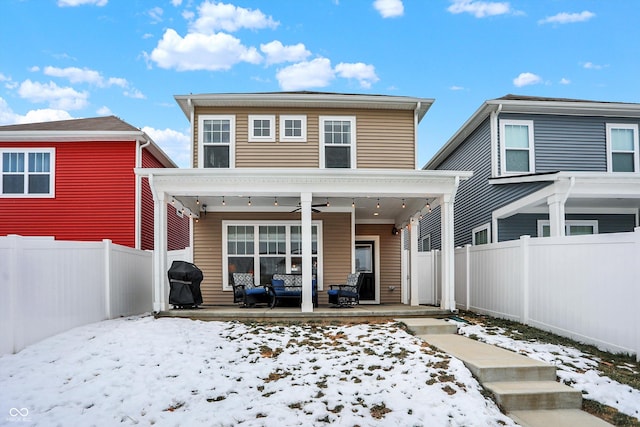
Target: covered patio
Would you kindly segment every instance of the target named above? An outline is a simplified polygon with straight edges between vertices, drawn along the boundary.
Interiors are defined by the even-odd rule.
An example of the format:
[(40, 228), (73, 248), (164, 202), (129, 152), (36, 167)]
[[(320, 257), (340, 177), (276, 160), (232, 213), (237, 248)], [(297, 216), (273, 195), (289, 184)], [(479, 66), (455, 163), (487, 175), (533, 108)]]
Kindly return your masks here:
[[(442, 260), (442, 295), (440, 310), (455, 310), (453, 250), (453, 208), (457, 189), (461, 181), (469, 178), (472, 172), (408, 170), (363, 169), (344, 169), (244, 168), (240, 169), (135, 169), (136, 174), (148, 178), (154, 200), (154, 312), (168, 312), (167, 212), (169, 205), (192, 217), (196, 229), (214, 218), (224, 218), (202, 233), (197, 230), (192, 240), (194, 263), (211, 262), (216, 271), (225, 270), (224, 257), (227, 242), (207, 239), (210, 235), (223, 234), (218, 224), (249, 216), (255, 223), (264, 218), (286, 218), (300, 230), (300, 245), (296, 257), (302, 273), (302, 300), (300, 308), (292, 309), (301, 313), (312, 313), (325, 308), (314, 308), (312, 301), (312, 271), (317, 272), (318, 292), (325, 293), (337, 275), (331, 276), (331, 261), (322, 262), (322, 255), (314, 252), (323, 242), (327, 260), (337, 237), (351, 243), (352, 249), (356, 242), (356, 228), (374, 224), (400, 240), (400, 301), (403, 305), (417, 307), (419, 286), (417, 268), (419, 221), (422, 215), (437, 206), (441, 206)], [(314, 227), (330, 214), (338, 214), (347, 220), (340, 230), (336, 231), (328, 220), (319, 233)], [(217, 276), (215, 299), (227, 292), (226, 270)], [(350, 272), (356, 271), (356, 251), (350, 250), (344, 257)], [(198, 249), (204, 246), (211, 248), (211, 259), (205, 259)], [(205, 299), (204, 304), (220, 305), (220, 301)], [(267, 309), (265, 316), (278, 312)], [(333, 310), (332, 315), (346, 310)], [(370, 308), (361, 306), (361, 311)], [(287, 261), (288, 269), (292, 261)]]

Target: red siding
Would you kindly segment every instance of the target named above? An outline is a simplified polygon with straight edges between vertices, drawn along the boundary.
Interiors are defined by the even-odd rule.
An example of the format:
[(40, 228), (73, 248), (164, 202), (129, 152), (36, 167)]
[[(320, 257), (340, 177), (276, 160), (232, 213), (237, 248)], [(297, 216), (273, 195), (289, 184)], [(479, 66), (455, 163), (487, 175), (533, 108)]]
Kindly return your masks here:
[[(142, 183), (141, 224), (141, 249), (146, 250), (153, 250), (154, 246), (154, 208), (152, 195), (147, 178), (143, 178)], [(168, 240), (167, 245), (169, 250), (174, 250), (183, 249), (189, 246), (189, 218), (185, 216), (181, 218), (177, 215), (174, 207), (170, 203), (167, 207)], [(163, 168), (162, 164), (152, 155), (147, 150), (143, 150), (142, 163), (142, 168)]]
[(62, 142), (40, 143), (1, 143), (1, 147), (30, 147), (55, 148), (55, 198), (0, 198), (0, 235), (15, 234), (30, 236), (52, 236), (60, 240), (96, 241), (107, 238), (118, 244), (134, 247), (135, 241), (135, 176), (133, 170), (135, 165), (136, 141), (128, 142)]

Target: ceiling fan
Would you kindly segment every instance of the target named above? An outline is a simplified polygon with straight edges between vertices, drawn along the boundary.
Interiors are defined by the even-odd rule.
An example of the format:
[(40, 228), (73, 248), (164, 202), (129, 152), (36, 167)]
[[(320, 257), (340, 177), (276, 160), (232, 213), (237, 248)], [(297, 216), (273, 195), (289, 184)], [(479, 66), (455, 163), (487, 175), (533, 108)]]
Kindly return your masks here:
[[(312, 204), (311, 207), (312, 212), (316, 213), (320, 213), (322, 212), (318, 209), (315, 208), (322, 207), (327, 207), (329, 206), (329, 202), (324, 202), (326, 203), (316, 204)], [(301, 210), (301, 207), (299, 203), (298, 206), (298, 207), (292, 211), (290, 212), (292, 213), (297, 212)]]

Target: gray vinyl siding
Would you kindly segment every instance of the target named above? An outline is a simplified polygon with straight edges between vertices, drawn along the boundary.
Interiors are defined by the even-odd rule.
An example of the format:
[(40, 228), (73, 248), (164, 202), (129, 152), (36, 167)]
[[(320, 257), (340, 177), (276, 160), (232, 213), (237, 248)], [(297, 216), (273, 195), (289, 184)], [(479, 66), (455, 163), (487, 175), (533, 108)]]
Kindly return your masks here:
[[(472, 230), (477, 227), (491, 222), (492, 211), (542, 188), (549, 183), (506, 184), (502, 185), (490, 185), (488, 181), (491, 176), (491, 141), (490, 122), (488, 118), (446, 159), (441, 163), (437, 169), (444, 170), (473, 170), (473, 176), (460, 184), (456, 197), (454, 209), (454, 246), (461, 246), (472, 243)], [(421, 237), (426, 234), (431, 233), (432, 250), (441, 248), (440, 235), (440, 209), (434, 209), (432, 213), (423, 218), (421, 226)]]
[(627, 118), (615, 118), (519, 114), (500, 114), (498, 120), (533, 120), (534, 127), (535, 173), (563, 171), (607, 172), (606, 123), (621, 123), (638, 124), (640, 121)]
[[(518, 214), (511, 217), (499, 220), (498, 223), (500, 240), (503, 241), (519, 239), (523, 235), (529, 235), (532, 237), (538, 237), (537, 232), (537, 220), (549, 220), (548, 214)], [(635, 226), (635, 215), (631, 214), (566, 214), (566, 220), (597, 220), (599, 233), (606, 233), (629, 232), (633, 231)]]

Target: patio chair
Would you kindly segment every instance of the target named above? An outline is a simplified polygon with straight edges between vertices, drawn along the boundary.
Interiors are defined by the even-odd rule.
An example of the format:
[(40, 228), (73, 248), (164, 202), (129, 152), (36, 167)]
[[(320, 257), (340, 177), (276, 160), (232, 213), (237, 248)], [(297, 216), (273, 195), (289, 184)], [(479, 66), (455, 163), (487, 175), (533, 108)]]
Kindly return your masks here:
[(273, 293), (268, 287), (260, 285), (255, 286), (253, 274), (249, 273), (233, 273), (233, 282), (232, 287), (233, 289), (234, 303), (238, 303), (243, 307), (252, 307), (258, 304), (266, 304), (270, 306), (272, 303), (273, 297)]
[(331, 306), (338, 307), (352, 307), (359, 304), (359, 296), (360, 288), (362, 284), (364, 276), (359, 272), (348, 274), (347, 280), (345, 284), (330, 285), (330, 289), (328, 291), (328, 301)]

